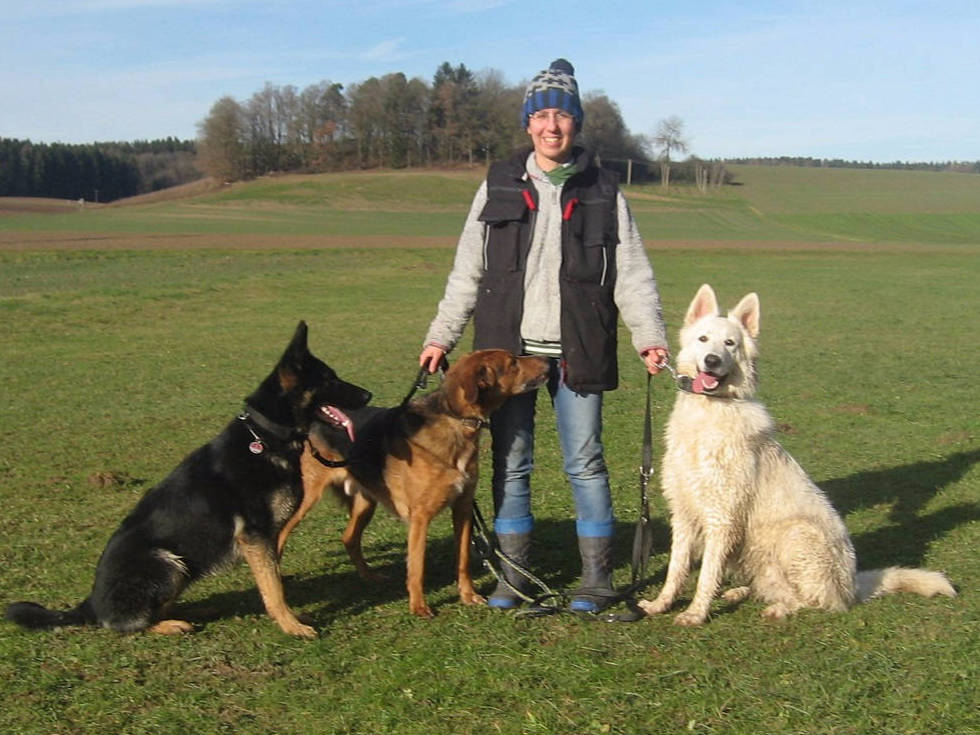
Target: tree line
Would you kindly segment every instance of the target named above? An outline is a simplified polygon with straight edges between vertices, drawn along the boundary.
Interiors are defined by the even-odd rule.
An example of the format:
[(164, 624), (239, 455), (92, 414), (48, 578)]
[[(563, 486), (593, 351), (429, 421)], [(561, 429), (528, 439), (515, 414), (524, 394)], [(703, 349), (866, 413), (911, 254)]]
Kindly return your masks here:
[(200, 178), (202, 174), (195, 165), (196, 143), (172, 138), (150, 141), (96, 143), (90, 144), (37, 144), (27, 140), (0, 138), (0, 196), (44, 197), (104, 202), (170, 187)]
[[(508, 85), (497, 70), (475, 73), (462, 64), (454, 66), (445, 61), (436, 71), (430, 82), (396, 72), (347, 86), (325, 80), (300, 90), (291, 85), (267, 85), (243, 102), (227, 96), (214, 103), (206, 118), (199, 123), (199, 167), (209, 175), (231, 182), (279, 171), (318, 172), (362, 168), (395, 168), (483, 163), (504, 157), (528, 141), (520, 120), (524, 85)], [(647, 159), (644, 138), (630, 133), (615, 102), (599, 91), (586, 94), (582, 100), (587, 122), (581, 139), (603, 159)]]
[(781, 156), (783, 157), (752, 157), (728, 159), (731, 164), (809, 167), (863, 169), (916, 170), (925, 171), (969, 173), (980, 173), (980, 161), (908, 162), (899, 161), (885, 162), (857, 161), (852, 160)]
[[(268, 83), (243, 102), (226, 95), (215, 102), (198, 126), (198, 139), (98, 143), (82, 145), (32, 143), (28, 140), (0, 139), (0, 196), (31, 196), (108, 201), (178, 185), (208, 175), (222, 181), (236, 181), (278, 172), (323, 172), (353, 169), (423, 167), (486, 164), (529, 144), (519, 117), (525, 86), (507, 84), (495, 69), (475, 73), (462, 64), (442, 63), (429, 81), (397, 72), (347, 86), (327, 80), (300, 89)], [(597, 153), (602, 166), (615, 170), (629, 183), (691, 184), (704, 191), (733, 181), (724, 161), (677, 157), (689, 151), (682, 120), (674, 116), (661, 120), (651, 136), (631, 134), (617, 104), (600, 90), (583, 94), (582, 103), (587, 120), (579, 140)], [(980, 162), (902, 163), (885, 164), (797, 157), (727, 159), (727, 163), (862, 168), (894, 168), (980, 172)]]

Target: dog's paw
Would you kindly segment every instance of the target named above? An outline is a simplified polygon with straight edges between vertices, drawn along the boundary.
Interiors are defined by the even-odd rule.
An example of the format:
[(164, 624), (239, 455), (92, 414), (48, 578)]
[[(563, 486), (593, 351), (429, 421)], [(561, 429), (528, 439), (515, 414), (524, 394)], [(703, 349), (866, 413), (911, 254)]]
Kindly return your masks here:
[(300, 624), (291, 634), (297, 637), (309, 640), (314, 640), (318, 638), (318, 632), (312, 626)]
[(723, 600), (731, 604), (735, 604), (740, 603), (748, 597), (750, 593), (750, 587), (746, 586), (741, 587), (736, 587), (725, 591), (721, 596)]
[(280, 622), (280, 626), (283, 631), (289, 635), (300, 638), (311, 640), (318, 638), (318, 633), (312, 626), (301, 623), (299, 620), (295, 619), (291, 621)]
[(642, 600), (638, 601), (639, 608), (645, 612), (648, 616), (653, 615), (661, 614), (665, 612), (670, 608), (671, 604), (670, 602), (658, 598), (654, 600)]
[(486, 604), (486, 598), (474, 591), (470, 591), (467, 593), (460, 593), (460, 598), (463, 604), (468, 605), (482, 605)]
[(434, 617), (434, 614), (429, 606), (424, 602), (420, 603), (410, 604), (410, 610), (412, 614), (425, 619), (430, 619)]
[(700, 626), (706, 622), (708, 616), (687, 610), (677, 615), (674, 619), (674, 623), (681, 626), (690, 627)]
[(793, 612), (788, 606), (783, 603), (775, 603), (765, 608), (760, 614), (762, 618), (773, 620), (781, 620), (785, 618)]
[(166, 635), (189, 633), (194, 630), (193, 625), (187, 621), (171, 619), (160, 621), (148, 629), (149, 632)]

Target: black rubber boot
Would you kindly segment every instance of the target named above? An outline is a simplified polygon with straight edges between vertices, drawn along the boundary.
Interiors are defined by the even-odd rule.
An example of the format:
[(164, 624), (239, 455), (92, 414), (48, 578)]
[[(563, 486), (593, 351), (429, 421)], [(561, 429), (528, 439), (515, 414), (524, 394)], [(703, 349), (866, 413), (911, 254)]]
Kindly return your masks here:
[[(515, 592), (513, 588), (527, 595), (531, 589), (528, 579), (514, 568), (507, 560), (497, 558), (497, 562), (504, 580), (500, 580), (487, 602), (488, 606), (499, 609), (513, 609), (521, 605), (524, 600)], [(509, 560), (523, 568), (527, 569), (531, 542), (531, 533), (526, 533), (497, 534), (497, 540), (500, 550)]]
[(574, 591), (568, 608), (576, 612), (597, 613), (612, 603), (616, 594), (611, 585), (612, 569), (612, 536), (588, 537), (578, 536), (578, 542), (582, 563), (582, 578), (580, 587)]

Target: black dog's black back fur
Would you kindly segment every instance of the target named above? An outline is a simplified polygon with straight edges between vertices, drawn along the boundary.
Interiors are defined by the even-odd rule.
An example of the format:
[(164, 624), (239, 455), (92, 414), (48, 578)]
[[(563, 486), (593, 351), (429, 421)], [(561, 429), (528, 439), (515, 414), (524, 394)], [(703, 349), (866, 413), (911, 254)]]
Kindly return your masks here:
[(272, 372), (247, 399), (244, 413), (230, 422), (214, 439), (192, 452), (161, 482), (149, 490), (111, 536), (97, 564), (94, 585), (87, 599), (70, 611), (52, 611), (29, 601), (9, 605), (5, 617), (27, 628), (38, 628), (97, 623), (117, 631), (143, 631), (163, 619), (170, 605), (190, 583), (233, 562), (241, 556), (241, 541), (259, 549), (263, 560), (271, 549), (269, 567), (279, 576), (275, 551), (276, 535), (301, 502), (303, 494), (299, 460), (306, 435), (320, 405), (332, 404), (345, 409), (358, 409), (370, 399), (370, 393), (340, 379), (332, 369), (308, 351), (306, 323), (300, 322), (291, 342)]

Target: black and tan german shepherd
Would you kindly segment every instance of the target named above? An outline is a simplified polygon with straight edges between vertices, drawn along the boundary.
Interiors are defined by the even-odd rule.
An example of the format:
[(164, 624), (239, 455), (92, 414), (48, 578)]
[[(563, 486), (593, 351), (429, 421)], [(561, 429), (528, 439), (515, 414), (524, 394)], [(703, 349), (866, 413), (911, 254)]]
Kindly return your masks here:
[(289, 634), (306, 638), (316, 637), (315, 629), (300, 622), (285, 601), (279, 567), (277, 536), (299, 507), (304, 495), (299, 461), (309, 429), (315, 415), (332, 416), (331, 406), (354, 410), (368, 403), (371, 393), (340, 379), (330, 367), (308, 351), (306, 323), (302, 321), (277, 365), (245, 402), (245, 410), (216, 437), (187, 456), (164, 480), (147, 492), (110, 538), (97, 565), (93, 588), (87, 599), (70, 611), (53, 611), (31, 602), (17, 602), (7, 608), (6, 618), (27, 628), (49, 628), (71, 625), (96, 624), (121, 632), (150, 631), (164, 634), (192, 631), (191, 623), (167, 618), (168, 608), (189, 584), (242, 558), (249, 564), (268, 614)]

